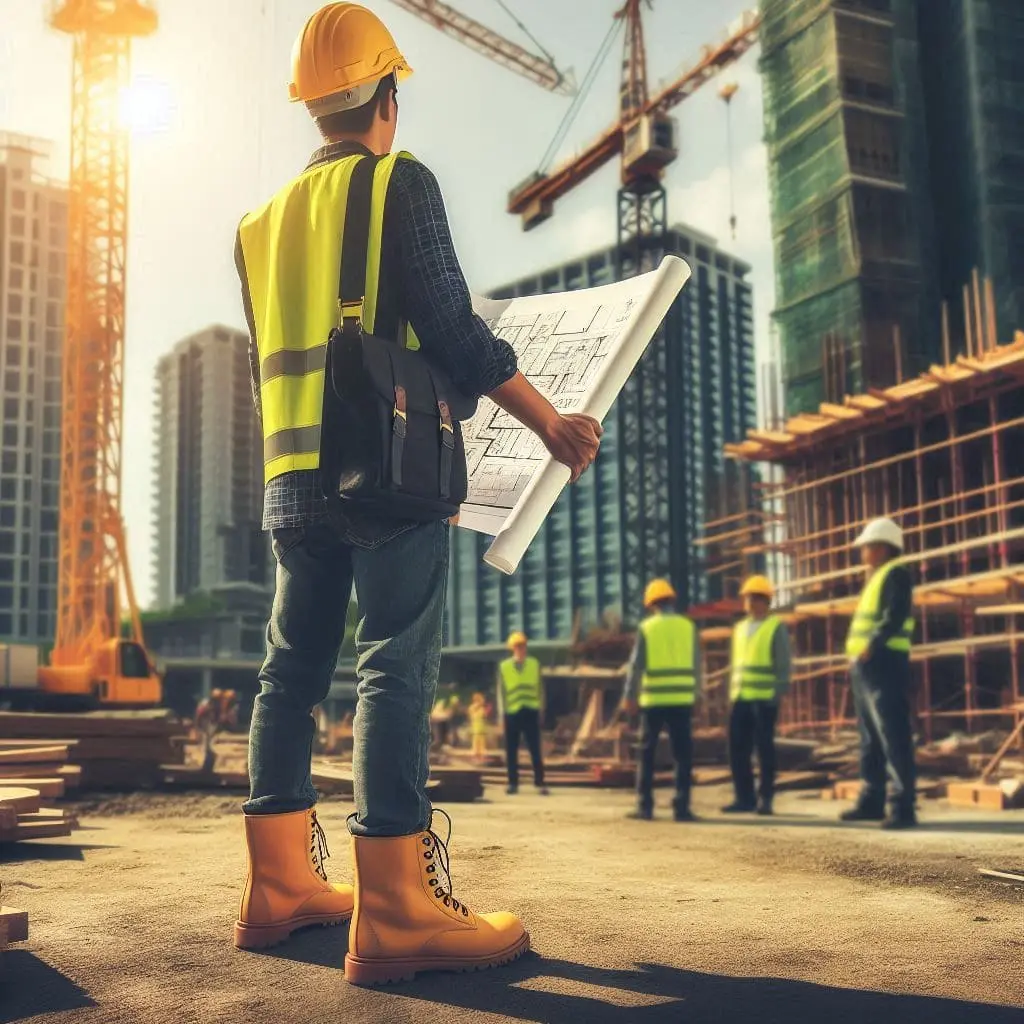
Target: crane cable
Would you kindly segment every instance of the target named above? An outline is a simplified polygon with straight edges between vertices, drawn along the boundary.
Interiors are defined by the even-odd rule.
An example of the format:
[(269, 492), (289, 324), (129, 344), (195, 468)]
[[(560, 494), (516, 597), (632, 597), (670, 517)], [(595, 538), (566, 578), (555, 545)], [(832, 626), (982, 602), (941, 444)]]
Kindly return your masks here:
[(623, 19), (614, 19), (597, 53), (593, 59), (570, 106), (556, 131), (555, 135), (541, 159), (537, 173), (542, 175), (547, 173), (558, 150), (575, 120), (600, 70), (623, 23)]
[(544, 47), (513, 12), (503, 0), (496, 0), (497, 4), (508, 16), (524, 34), (537, 48), (545, 59), (554, 67), (556, 66), (553, 55)]

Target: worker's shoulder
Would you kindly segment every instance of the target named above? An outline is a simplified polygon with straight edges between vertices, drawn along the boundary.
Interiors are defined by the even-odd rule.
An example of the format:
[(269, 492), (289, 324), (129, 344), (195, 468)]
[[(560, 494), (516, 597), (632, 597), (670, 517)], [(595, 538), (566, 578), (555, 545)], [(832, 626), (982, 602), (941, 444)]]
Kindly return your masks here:
[(399, 193), (404, 192), (411, 195), (422, 194), (434, 194), (440, 192), (440, 186), (437, 178), (431, 169), (417, 158), (406, 152), (399, 153), (391, 173), (392, 184)]
[(910, 566), (898, 561), (890, 570), (889, 577), (899, 583), (912, 586), (913, 584), (913, 576)]

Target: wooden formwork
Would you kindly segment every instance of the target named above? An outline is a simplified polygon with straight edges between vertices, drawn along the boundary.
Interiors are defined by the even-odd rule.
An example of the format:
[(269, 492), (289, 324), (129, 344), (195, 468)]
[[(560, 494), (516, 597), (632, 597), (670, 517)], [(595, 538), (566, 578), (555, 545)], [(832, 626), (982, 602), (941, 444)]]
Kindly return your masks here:
[[(920, 729), (928, 740), (958, 728), (969, 732), (1018, 724), (1024, 716), (1020, 671), (1024, 616), (1024, 332), (1009, 345), (996, 345), (991, 318), (978, 314), (977, 330), (968, 337), (967, 353), (951, 358), (945, 333), (946, 361), (911, 380), (821, 405), (819, 411), (751, 432), (743, 442), (727, 446), (727, 454), (757, 473), (755, 508), (737, 508), (706, 526), (703, 544), (707, 573), (719, 576), (729, 598), (745, 573), (768, 571), (778, 586), (778, 604), (789, 620), (794, 647), (793, 687), (781, 710), (781, 729), (837, 731), (854, 723), (843, 643), (864, 575), (852, 543), (866, 521), (887, 514), (901, 524), (906, 538), (905, 560), (914, 572), (917, 627), (913, 652)], [(725, 713), (729, 616), (703, 616), (704, 669), (710, 692), (704, 714), (712, 720)]]

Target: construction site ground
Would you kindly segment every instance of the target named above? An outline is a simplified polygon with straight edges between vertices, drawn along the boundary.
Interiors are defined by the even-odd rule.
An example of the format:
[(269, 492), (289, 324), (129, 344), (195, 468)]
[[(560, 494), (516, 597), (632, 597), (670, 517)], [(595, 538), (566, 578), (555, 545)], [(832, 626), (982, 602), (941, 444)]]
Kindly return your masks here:
[[(432, 975), (379, 991), (350, 988), (341, 976), (347, 929), (304, 931), (287, 944), (260, 954), (234, 951), (230, 941), (244, 865), (237, 795), (135, 795), (80, 805), (83, 827), (73, 838), (8, 846), (0, 858), (4, 898), (30, 914), (30, 941), (4, 954), (0, 1020), (72, 1024), (218, 1022), (505, 1022), (759, 1022), (1020, 1024), (1024, 1002), (1024, 889), (978, 875), (978, 867), (1024, 871), (1024, 812), (982, 813), (927, 802), (918, 832), (885, 833), (872, 826), (840, 826), (835, 819), (842, 806), (797, 793), (781, 795), (776, 819), (723, 818), (716, 810), (729, 796), (725, 787), (699, 787), (694, 808), (705, 820), (687, 825), (673, 823), (660, 790), (659, 821), (626, 821), (631, 796), (625, 791), (557, 790), (547, 799), (526, 790), (514, 798), (491, 786), (483, 802), (453, 806), (455, 831), (451, 848), (455, 891), (477, 909), (515, 909), (526, 919), (536, 952), (509, 967), (470, 975)], [(344, 801), (321, 804), (333, 855), (328, 868), (336, 880), (351, 878)]]

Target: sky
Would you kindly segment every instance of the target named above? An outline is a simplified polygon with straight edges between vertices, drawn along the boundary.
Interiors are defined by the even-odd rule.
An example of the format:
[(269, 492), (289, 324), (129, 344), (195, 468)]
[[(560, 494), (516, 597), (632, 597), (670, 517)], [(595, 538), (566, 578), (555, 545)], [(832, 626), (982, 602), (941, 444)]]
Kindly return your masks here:
[[(152, 386), (157, 362), (178, 340), (212, 323), (244, 327), (232, 256), (234, 232), (240, 218), (302, 169), (319, 138), (303, 107), (287, 103), (291, 45), (316, 0), (158, 0), (159, 30), (134, 44), (132, 74), (138, 96), (152, 97), (152, 107), (133, 133), (129, 209), (123, 507), (134, 583), (144, 606), (152, 597), (153, 445), (157, 430)], [(472, 52), (387, 0), (364, 0), (388, 25), (416, 74), (402, 85), (397, 143), (431, 167), (442, 185), (458, 251), (470, 286), (477, 293), (614, 243), (617, 164), (607, 166), (557, 205), (554, 218), (527, 235), (504, 209), (509, 190), (535, 170), (570, 102)], [(666, 174), (669, 218), (717, 237), (724, 249), (751, 264), (759, 357), (767, 359), (773, 291), (766, 163), (756, 49), (677, 107), (681, 156)], [(66, 180), (68, 172), (72, 42), (46, 26), (44, 0), (0, 0), (0, 129), (54, 140), (50, 176)], [(649, 81), (652, 89), (697, 60), (702, 44), (718, 40), (751, 0), (656, 0), (645, 16)], [(504, 0), (507, 6), (553, 56), (581, 80), (622, 0)], [(559, 154), (564, 157), (591, 141), (615, 120), (621, 45), (615, 44)], [(531, 46), (497, 0), (449, 0), (450, 5), (524, 45)], [(728, 81), (741, 86), (732, 104), (733, 169), (729, 165), (725, 110), (717, 89)], [(739, 224), (733, 241), (729, 232), (730, 176)]]

